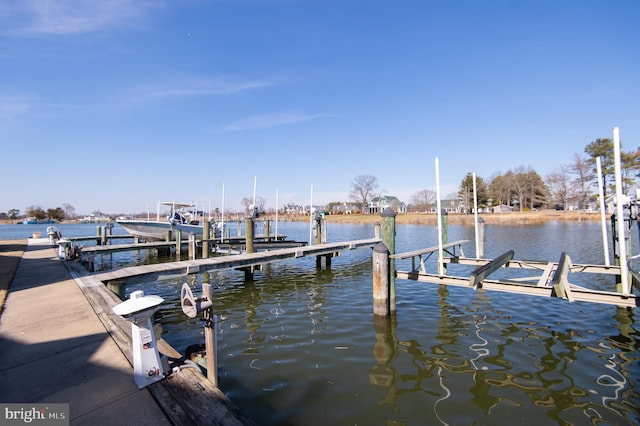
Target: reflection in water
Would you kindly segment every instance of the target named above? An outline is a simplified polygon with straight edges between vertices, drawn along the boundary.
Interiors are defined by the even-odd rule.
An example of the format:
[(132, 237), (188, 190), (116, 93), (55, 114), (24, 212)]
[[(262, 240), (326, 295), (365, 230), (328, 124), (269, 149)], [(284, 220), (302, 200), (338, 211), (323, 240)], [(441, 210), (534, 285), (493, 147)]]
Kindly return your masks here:
[(393, 368), (392, 363), (396, 357), (396, 350), (397, 342), (395, 336), (394, 329), (397, 324), (396, 316), (392, 315), (387, 317), (383, 316), (374, 315), (373, 319), (375, 338), (375, 343), (373, 353), (377, 362), (369, 374), (369, 379), (370, 383), (377, 387), (386, 388), (389, 390), (388, 396), (377, 404), (393, 404), (395, 396), (395, 385), (397, 378), (397, 373)]
[[(539, 424), (541, 419), (536, 407), (542, 409), (547, 419), (559, 424), (588, 422), (595, 424), (633, 424), (638, 412), (638, 391), (627, 378), (638, 374), (637, 333), (631, 328), (633, 309), (617, 308), (616, 317), (622, 334), (606, 340), (617, 343), (617, 347), (603, 342), (593, 345), (593, 341), (584, 330), (571, 328), (560, 330), (533, 322), (505, 323), (509, 318), (499, 313), (479, 312), (483, 306), (486, 311), (490, 302), (484, 297), (478, 297), (475, 302), (475, 313), (470, 319), (447, 302), (448, 289), (440, 286), (438, 304), (440, 311), (437, 331), (430, 347), (424, 350), (417, 340), (397, 341), (397, 318), (374, 318), (375, 343), (374, 352), (376, 363), (369, 374), (369, 381), (373, 386), (386, 388), (386, 395), (377, 405), (388, 404), (395, 409), (401, 406), (400, 399), (406, 394), (417, 392), (431, 397), (434, 421), (444, 425), (461, 423), (461, 413), (473, 413), (469, 406), (461, 407), (465, 393), (472, 395), (470, 402), (483, 413), (471, 416), (477, 421), (495, 423), (495, 416), (504, 416), (516, 409), (522, 413), (530, 413), (536, 420), (524, 418), (524, 424)], [(399, 375), (398, 370), (407, 370), (395, 363), (408, 364), (398, 356), (398, 351), (410, 356), (414, 372)], [(593, 371), (607, 371), (594, 376)], [(464, 332), (469, 329), (472, 322), (472, 333)], [(410, 381), (415, 386), (406, 387)]]

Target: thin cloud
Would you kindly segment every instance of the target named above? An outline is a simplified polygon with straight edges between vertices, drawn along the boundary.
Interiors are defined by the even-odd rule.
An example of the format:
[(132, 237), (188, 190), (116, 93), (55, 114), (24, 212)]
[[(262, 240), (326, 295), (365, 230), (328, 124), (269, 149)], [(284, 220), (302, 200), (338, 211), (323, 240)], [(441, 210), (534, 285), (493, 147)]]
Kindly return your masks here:
[(16, 95), (8, 95), (6, 96), (0, 96), (0, 117), (5, 116), (11, 115), (25, 111), (29, 109), (33, 103), (33, 99), (24, 96)]
[(280, 113), (274, 113), (259, 115), (236, 121), (229, 124), (223, 130), (227, 132), (232, 132), (249, 130), (270, 128), (311, 121), (321, 116), (294, 112), (282, 112)]
[(147, 13), (153, 4), (147, 1), (125, 0), (102, 0), (98, 1), (76, 0), (13, 0), (11, 5), (0, 9), (0, 26), (5, 28), (4, 32), (12, 33), (16, 35), (28, 35), (47, 34), (56, 35), (89, 33), (124, 24)]
[(143, 86), (134, 89), (125, 96), (130, 104), (153, 102), (181, 98), (196, 97), (231, 94), (266, 88), (276, 84), (270, 81), (254, 80), (209, 79), (188, 78), (181, 81), (174, 81)]

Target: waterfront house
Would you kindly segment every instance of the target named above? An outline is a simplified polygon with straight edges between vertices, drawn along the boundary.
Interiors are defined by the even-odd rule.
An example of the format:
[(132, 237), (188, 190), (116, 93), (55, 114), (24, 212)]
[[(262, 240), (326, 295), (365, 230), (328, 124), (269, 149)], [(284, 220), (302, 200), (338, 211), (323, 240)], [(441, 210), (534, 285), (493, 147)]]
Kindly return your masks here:
[(390, 208), (397, 213), (406, 213), (407, 208), (405, 203), (400, 201), (397, 197), (393, 196), (387, 196), (383, 195), (378, 197), (375, 197), (368, 203), (367, 210), (369, 214), (373, 214), (380, 213), (386, 209), (386, 208)]

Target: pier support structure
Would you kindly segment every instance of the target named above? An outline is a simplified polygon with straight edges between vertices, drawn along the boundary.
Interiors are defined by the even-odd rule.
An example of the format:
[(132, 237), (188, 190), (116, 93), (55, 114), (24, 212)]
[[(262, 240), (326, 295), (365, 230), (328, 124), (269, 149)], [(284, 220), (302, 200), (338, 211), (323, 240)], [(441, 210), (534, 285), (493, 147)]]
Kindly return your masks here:
[[(388, 250), (388, 256), (395, 254), (395, 241), (396, 231), (395, 226), (396, 218), (396, 214), (392, 209), (388, 208), (381, 213), (381, 232), (382, 242)], [(395, 277), (395, 258), (390, 257), (388, 262), (389, 302), (389, 312), (395, 313), (396, 309)]]
[[(246, 238), (245, 236), (246, 246), (246, 253), (254, 253), (255, 251), (254, 243), (255, 229), (255, 223), (253, 217), (247, 217), (245, 220), (245, 230)], [(254, 268), (252, 266), (244, 268), (245, 281), (252, 281)]]
[(389, 251), (383, 242), (379, 242), (373, 249), (373, 311), (375, 316), (389, 316), (391, 312), (390, 301), (391, 301), (390, 288), (390, 263), (392, 259), (389, 256)]

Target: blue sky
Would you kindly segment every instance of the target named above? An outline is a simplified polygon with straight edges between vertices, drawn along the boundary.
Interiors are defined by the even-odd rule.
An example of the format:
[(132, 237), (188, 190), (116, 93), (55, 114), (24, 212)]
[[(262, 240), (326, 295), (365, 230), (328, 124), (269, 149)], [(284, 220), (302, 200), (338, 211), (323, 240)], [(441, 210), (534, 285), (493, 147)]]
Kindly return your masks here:
[(567, 163), (595, 138), (612, 137), (612, 127), (619, 126), (624, 151), (640, 147), (640, 1), (399, 0), (183, 0), (179, 1), (105, 0), (1, 0), (0, 5), (0, 149), (2, 154), (0, 212), (37, 205), (47, 210), (70, 202), (81, 215), (96, 210), (112, 213), (142, 212), (160, 200), (192, 201), (221, 208), (223, 184), (226, 210), (241, 210), (240, 200), (253, 194), (254, 176), (259, 194), (270, 208), (288, 202), (309, 203), (312, 185), (314, 204), (348, 200), (352, 180), (358, 175), (375, 175), (381, 191), (409, 203), (412, 194), (423, 189), (436, 189), (434, 159), (439, 158), (442, 195), (455, 192), (464, 176), (471, 171), (484, 178), (522, 166), (534, 168), (543, 177)]

